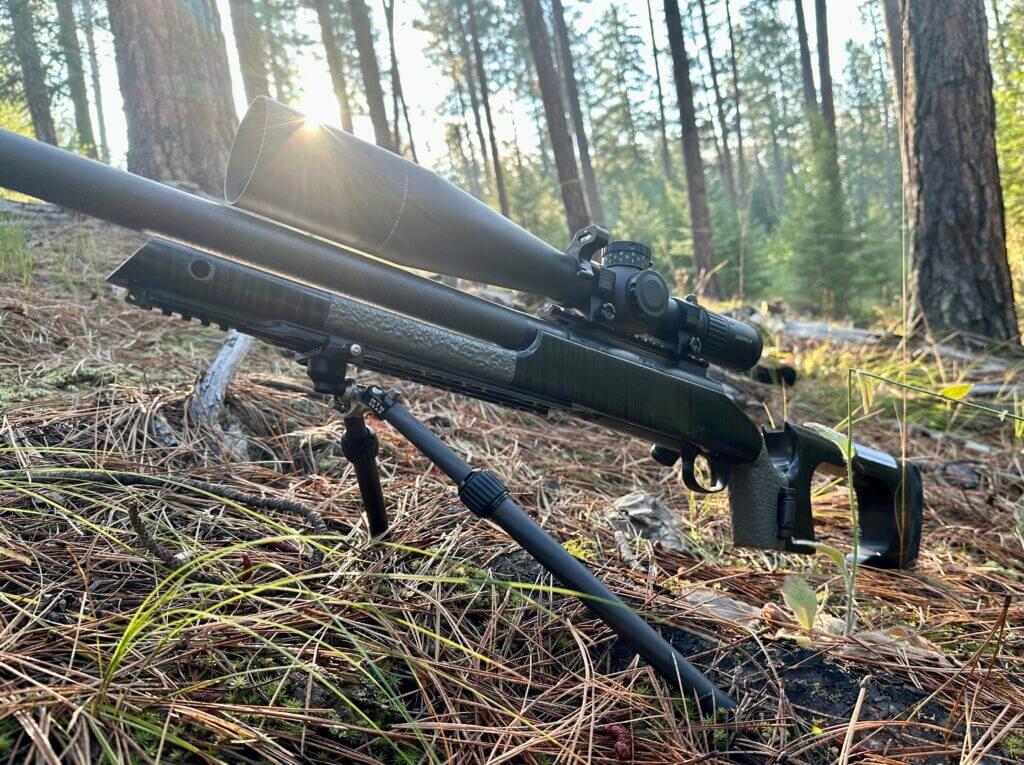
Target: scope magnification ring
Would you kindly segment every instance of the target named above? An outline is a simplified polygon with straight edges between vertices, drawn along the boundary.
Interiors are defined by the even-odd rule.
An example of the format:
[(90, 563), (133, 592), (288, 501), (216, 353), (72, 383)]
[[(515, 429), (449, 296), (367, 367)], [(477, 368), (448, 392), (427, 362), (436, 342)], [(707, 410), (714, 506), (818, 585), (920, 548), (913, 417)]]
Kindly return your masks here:
[(605, 250), (602, 261), (603, 267), (628, 266), (643, 270), (650, 268), (653, 262), (650, 248), (642, 243), (622, 240), (609, 243)]

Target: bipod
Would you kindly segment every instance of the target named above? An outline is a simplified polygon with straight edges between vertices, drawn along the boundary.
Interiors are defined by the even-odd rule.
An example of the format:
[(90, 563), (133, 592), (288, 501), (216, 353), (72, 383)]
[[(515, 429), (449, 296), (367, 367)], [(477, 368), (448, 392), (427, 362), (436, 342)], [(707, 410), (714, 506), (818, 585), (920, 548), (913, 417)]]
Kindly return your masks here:
[[(578, 596), (589, 609), (655, 669), (670, 685), (695, 696), (704, 711), (735, 708), (736, 704), (728, 695), (714, 685), (666, 640), (595, 577), (587, 568), (541, 528), (509, 497), (507, 487), (489, 471), (472, 468), (398, 402), (398, 390), (385, 391), (378, 386), (360, 386), (346, 377), (347, 367), (342, 354), (310, 356), (304, 362), (318, 392), (334, 395), (334, 406), (343, 414), (346, 431), (342, 441), (343, 454), (354, 465), (371, 534), (376, 537), (385, 532), (388, 524), (377, 464), (377, 438), (363, 420), (365, 414), (371, 414), (389, 424), (456, 484), (461, 502), (477, 517), (491, 521), (503, 530), (555, 578)], [(346, 349), (345, 356), (351, 358), (351, 349)]]

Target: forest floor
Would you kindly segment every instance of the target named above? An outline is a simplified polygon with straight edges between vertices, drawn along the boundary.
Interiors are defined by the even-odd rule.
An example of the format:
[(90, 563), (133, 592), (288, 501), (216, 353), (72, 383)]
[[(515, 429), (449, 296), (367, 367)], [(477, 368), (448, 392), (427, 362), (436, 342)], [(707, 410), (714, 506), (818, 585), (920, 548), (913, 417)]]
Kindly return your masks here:
[[(730, 378), (756, 420), (839, 422), (853, 401), (856, 440), (919, 459), (927, 486), (921, 558), (911, 571), (856, 570), (856, 634), (834, 634), (848, 602), (842, 575), (828, 559), (733, 549), (725, 498), (691, 496), (668, 471), (648, 459), (646, 445), (564, 416), (542, 419), (403, 383), (409, 408), (471, 462), (502, 475), (523, 507), (629, 603), (660, 624), (676, 645), (741, 703), (737, 715), (706, 718), (676, 698), (573, 598), (564, 597), (499, 531), (462, 510), (451, 486), (387, 426), (377, 427), (393, 528), (384, 542), (367, 539), (352, 471), (340, 454), (341, 419), (308, 387), (299, 367), (274, 349), (258, 345), (229, 389), (227, 417), (248, 442), (249, 462), (227, 461), (214, 433), (188, 418), (185, 403), (224, 335), (127, 305), (102, 279), (140, 240), (93, 222), (54, 218), (0, 227), (0, 762), (469, 762), (1021, 762), (1024, 758), (1024, 457), (1012, 421), (861, 377), (847, 390), (849, 364), (936, 391), (967, 380), (988, 385), (994, 409), (1020, 406), (998, 390), (1021, 376), (1021, 361), (950, 356), (932, 343), (910, 349), (882, 340), (775, 338), (774, 354), (798, 367), (801, 378), (791, 390)], [(822, 484), (816, 502), (819, 538), (844, 551), (850, 548), (851, 523), (845, 486)], [(670, 509), (674, 544), (646, 540), (623, 528), (622, 497)], [(782, 596), (783, 580), (795, 573), (817, 590), (820, 614), (813, 632), (802, 631)], [(235, 490), (175, 482), (183, 477)]]

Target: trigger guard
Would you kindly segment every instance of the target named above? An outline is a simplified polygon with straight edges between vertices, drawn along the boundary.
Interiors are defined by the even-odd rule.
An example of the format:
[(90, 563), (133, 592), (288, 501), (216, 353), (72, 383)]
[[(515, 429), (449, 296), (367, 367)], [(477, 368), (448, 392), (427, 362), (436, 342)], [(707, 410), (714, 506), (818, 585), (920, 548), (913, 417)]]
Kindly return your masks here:
[(681, 453), (680, 465), (681, 477), (684, 484), (690, 491), (703, 494), (713, 494), (718, 493), (725, 489), (727, 485), (730, 471), (730, 464), (722, 462), (716, 462), (704, 455), (710, 472), (712, 482), (711, 486), (704, 486), (697, 477), (695, 467), (696, 458), (701, 455), (694, 449), (687, 449)]

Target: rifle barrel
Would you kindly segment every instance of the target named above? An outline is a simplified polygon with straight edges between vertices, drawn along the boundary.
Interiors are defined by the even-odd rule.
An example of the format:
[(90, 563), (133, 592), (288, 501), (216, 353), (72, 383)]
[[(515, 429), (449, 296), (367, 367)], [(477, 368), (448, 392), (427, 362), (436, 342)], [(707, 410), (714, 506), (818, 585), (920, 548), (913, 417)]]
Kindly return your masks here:
[(0, 185), (31, 196), (150, 235), (158, 236), (202, 249), (269, 271), (316, 285), (512, 349), (527, 347), (543, 324), (539, 319), (476, 297), (229, 206), (222, 205), (5, 130), (0, 130)]

